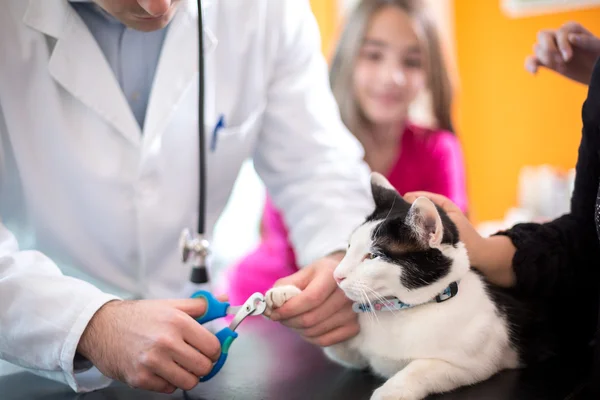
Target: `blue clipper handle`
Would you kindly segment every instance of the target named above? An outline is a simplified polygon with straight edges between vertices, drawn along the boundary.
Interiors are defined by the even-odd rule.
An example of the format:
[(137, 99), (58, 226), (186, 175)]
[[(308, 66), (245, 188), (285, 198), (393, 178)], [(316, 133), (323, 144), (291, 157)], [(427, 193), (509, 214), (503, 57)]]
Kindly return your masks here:
[(195, 320), (201, 324), (220, 318), (227, 316), (227, 310), (231, 304), (227, 302), (222, 302), (218, 300), (208, 291), (201, 290), (194, 293), (190, 298), (204, 298), (206, 302), (206, 310), (204, 314)]
[(238, 337), (239, 334), (227, 327), (217, 333), (216, 336), (221, 344), (221, 352), (220, 356), (218, 360), (209, 374), (199, 379), (199, 382), (204, 382), (209, 380), (217, 374), (223, 366), (227, 358), (229, 349), (233, 341)]

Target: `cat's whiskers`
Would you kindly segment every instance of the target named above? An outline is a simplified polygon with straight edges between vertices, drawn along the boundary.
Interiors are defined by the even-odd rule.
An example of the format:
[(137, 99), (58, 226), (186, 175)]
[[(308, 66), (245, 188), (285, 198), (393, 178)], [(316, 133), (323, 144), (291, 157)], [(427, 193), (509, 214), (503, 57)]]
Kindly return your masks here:
[(376, 320), (379, 325), (380, 323), (378, 317), (376, 313), (373, 305), (369, 297), (364, 289), (369, 287), (362, 282), (357, 282), (358, 289), (361, 291), (361, 295), (365, 298), (369, 305), (369, 314), (372, 314)]
[[(354, 286), (353, 284), (353, 288), (358, 291), (359, 294), (361, 299), (361, 302), (364, 304), (368, 302), (368, 298), (366, 295), (366, 294), (361, 288), (359, 284), (355, 284)], [(372, 315), (371, 314), (370, 316), (371, 312), (367, 312), (368, 317), (371, 322), (374, 322), (374, 319)]]
[(368, 296), (364, 290), (365, 289), (361, 289), (368, 303), (369, 303), (370, 309), (369, 313), (373, 315), (374, 316), (374, 320), (376, 320), (377, 324), (380, 324), (380, 322), (372, 304)]

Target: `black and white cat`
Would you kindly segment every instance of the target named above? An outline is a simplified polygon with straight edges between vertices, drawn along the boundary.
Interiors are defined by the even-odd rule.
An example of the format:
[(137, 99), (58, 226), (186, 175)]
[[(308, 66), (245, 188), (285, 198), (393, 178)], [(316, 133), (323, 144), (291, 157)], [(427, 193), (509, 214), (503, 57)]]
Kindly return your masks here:
[[(355, 311), (359, 313), (360, 333), (348, 341), (326, 348), (325, 352), (330, 359), (350, 368), (368, 368), (388, 380), (372, 394), (371, 399), (418, 400), (431, 394), (444, 392), (485, 380), (501, 370), (521, 367), (525, 358), (522, 349), (522, 322), (529, 318), (526, 308), (502, 289), (490, 286), (481, 275), (471, 268), (466, 250), (453, 223), (444, 212), (423, 196), (411, 204), (406, 202), (382, 175), (373, 172), (371, 184), (376, 209), (351, 235), (346, 255), (334, 272), (338, 285), (354, 303)], [(290, 298), (301, 292), (294, 286), (274, 287), (266, 293), (268, 307), (279, 308)]]

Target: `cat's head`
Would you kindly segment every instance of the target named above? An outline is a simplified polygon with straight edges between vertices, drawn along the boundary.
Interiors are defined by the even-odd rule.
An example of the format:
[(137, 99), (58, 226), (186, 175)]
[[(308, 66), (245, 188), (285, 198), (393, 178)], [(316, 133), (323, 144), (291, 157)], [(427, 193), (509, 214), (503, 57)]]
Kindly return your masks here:
[(375, 201), (375, 210), (351, 235), (346, 255), (334, 272), (334, 276), (340, 287), (350, 299), (360, 302), (379, 299), (383, 297), (396, 297), (405, 303), (419, 304), (429, 301), (441, 292), (451, 283), (461, 278), (469, 269), (469, 262), (466, 250), (459, 238), (457, 228), (445, 213), (425, 197), (420, 197), (411, 205), (402, 198), (385, 177), (374, 172), (371, 177), (372, 194)]

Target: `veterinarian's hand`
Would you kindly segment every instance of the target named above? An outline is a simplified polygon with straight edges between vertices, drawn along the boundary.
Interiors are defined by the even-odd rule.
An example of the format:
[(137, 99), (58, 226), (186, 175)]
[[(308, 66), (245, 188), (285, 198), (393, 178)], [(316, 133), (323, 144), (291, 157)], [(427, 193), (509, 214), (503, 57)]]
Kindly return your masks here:
[(534, 46), (534, 54), (526, 58), (525, 66), (527, 70), (533, 74), (537, 72), (539, 67), (545, 67), (575, 81), (588, 85), (596, 59), (600, 56), (600, 39), (576, 22), (568, 22), (556, 30), (543, 30), (537, 33), (537, 41)]
[(314, 344), (324, 347), (345, 341), (358, 334), (359, 330), (357, 315), (351, 308), (351, 302), (337, 285), (333, 277), (333, 272), (343, 257), (342, 252), (321, 259), (293, 274), (276, 282), (274, 286), (291, 285), (295, 286), (302, 291), (270, 314), (270, 318), (298, 331), (306, 340)]
[(418, 197), (423, 196), (428, 198), (445, 211), (448, 216), (455, 224), (459, 232), (460, 239), (464, 244), (468, 253), (470, 264), (479, 270), (492, 282), (498, 285), (508, 287), (514, 285), (516, 278), (512, 266), (512, 260), (516, 250), (512, 242), (508, 237), (500, 235), (484, 238), (479, 233), (456, 205), (449, 199), (442, 195), (426, 192), (412, 192), (405, 194), (404, 199), (410, 203), (414, 202)]
[(112, 301), (101, 307), (90, 321), (83, 334), (78, 346), (78, 352), (93, 363), (105, 376), (122, 381), (133, 387), (160, 392), (171, 393), (177, 388), (189, 390), (198, 385), (198, 377), (208, 375), (220, 354), (220, 345), (217, 337), (193, 319), (203, 314), (206, 308), (206, 302), (201, 299), (168, 300)]

